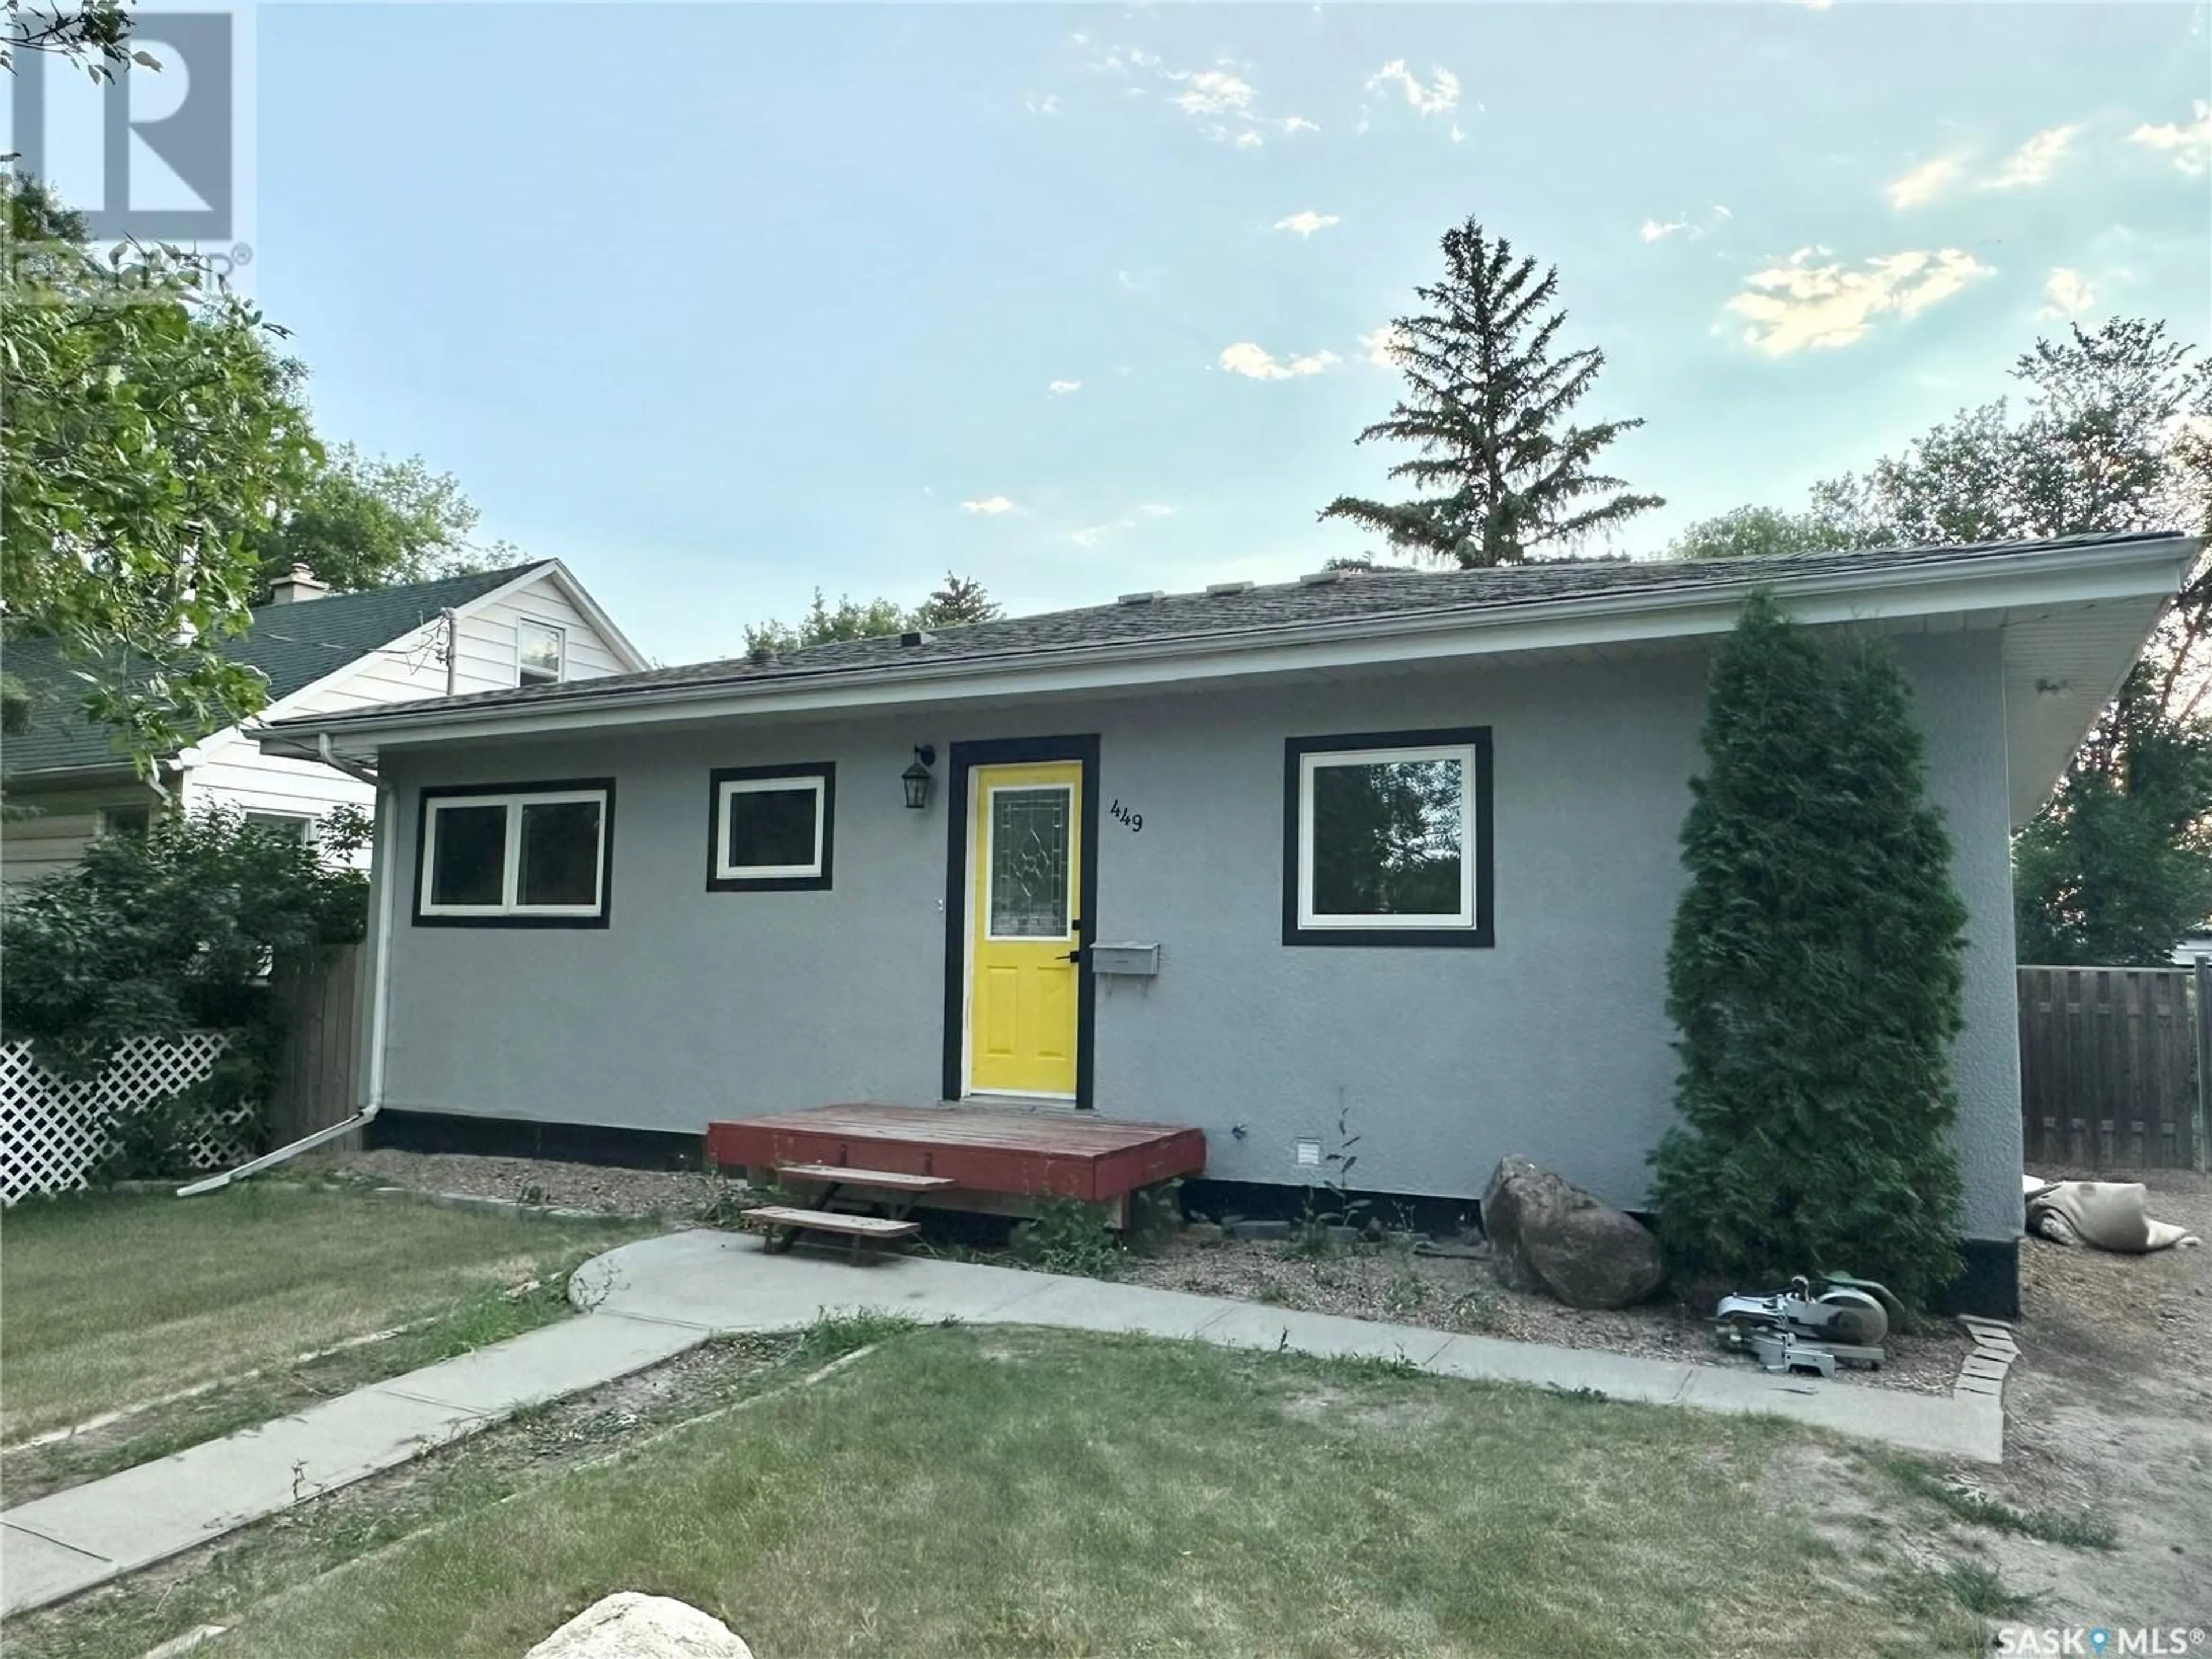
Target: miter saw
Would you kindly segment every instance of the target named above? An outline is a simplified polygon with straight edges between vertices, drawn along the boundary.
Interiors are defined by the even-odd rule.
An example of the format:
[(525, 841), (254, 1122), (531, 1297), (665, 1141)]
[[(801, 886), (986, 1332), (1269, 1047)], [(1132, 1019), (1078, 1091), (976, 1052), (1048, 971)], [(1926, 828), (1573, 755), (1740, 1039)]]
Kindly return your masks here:
[(1754, 1354), (1769, 1372), (1810, 1371), (1832, 1377), (1838, 1361), (1878, 1369), (1885, 1358), (1881, 1344), (1894, 1318), (1901, 1323), (1905, 1311), (1893, 1294), (1879, 1284), (1839, 1273), (1793, 1277), (1787, 1290), (1771, 1294), (1729, 1294), (1721, 1299), (1716, 1313), (1716, 1332), (1723, 1346)]

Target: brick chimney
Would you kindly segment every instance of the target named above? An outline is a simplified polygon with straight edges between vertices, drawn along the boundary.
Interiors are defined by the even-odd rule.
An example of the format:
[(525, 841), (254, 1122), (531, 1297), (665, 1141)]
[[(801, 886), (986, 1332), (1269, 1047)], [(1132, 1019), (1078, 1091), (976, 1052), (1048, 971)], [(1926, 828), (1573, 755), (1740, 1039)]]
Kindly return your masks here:
[(330, 586), (316, 578), (308, 565), (295, 562), (285, 576), (271, 583), (270, 603), (275, 605), (302, 603), (324, 596), (331, 592)]

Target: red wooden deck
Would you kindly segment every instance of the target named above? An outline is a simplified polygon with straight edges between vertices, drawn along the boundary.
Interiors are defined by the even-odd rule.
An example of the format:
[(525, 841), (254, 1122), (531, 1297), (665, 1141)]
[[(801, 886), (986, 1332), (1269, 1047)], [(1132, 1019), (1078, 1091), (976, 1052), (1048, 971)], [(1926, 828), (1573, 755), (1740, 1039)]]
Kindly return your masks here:
[(1204, 1133), (1195, 1128), (1097, 1118), (1087, 1113), (963, 1107), (915, 1108), (854, 1103), (711, 1123), (706, 1138), (710, 1161), (720, 1169), (806, 1163), (948, 1177), (969, 1192), (1112, 1201), (1146, 1185), (1202, 1171), (1205, 1160)]

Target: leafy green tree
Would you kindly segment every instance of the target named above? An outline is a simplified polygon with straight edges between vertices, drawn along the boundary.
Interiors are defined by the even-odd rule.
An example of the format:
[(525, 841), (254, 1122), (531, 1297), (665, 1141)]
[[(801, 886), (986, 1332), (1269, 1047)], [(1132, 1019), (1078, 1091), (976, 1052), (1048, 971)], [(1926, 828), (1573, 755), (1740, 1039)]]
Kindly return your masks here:
[(451, 473), (432, 474), (419, 457), (399, 461), (366, 459), (353, 445), (343, 444), (331, 450), (276, 524), (255, 540), (258, 568), (257, 599), (265, 599), (271, 583), (301, 563), (338, 592), (354, 592), (489, 569), (520, 560), (520, 552), (504, 543), (481, 547), (469, 539), (480, 515)]
[(1002, 611), (978, 581), (947, 573), (945, 584), (911, 612), (892, 599), (883, 597), (863, 604), (844, 596), (832, 607), (817, 587), (807, 613), (796, 626), (774, 620), (744, 627), (745, 653), (783, 655), (808, 646), (895, 634), (911, 629), (936, 629), (995, 619)]
[(1755, 596), (1714, 659), (1702, 739), (1706, 760), (1681, 836), (1689, 881), (1678, 908), (1668, 962), (1668, 1012), (1680, 1029), (1679, 1121), (1656, 1151), (1653, 1194), (1664, 1248), (1677, 1270), (1759, 1283), (1817, 1267), (1879, 1278), (1909, 1301), (1922, 1302), (1955, 1276), (1960, 1176), (1948, 1132), (1955, 1111), (1948, 1048), (1960, 1025), (1964, 908), (1949, 876), (1950, 847), (1938, 812), (1924, 800), (1922, 742), (1901, 674), (1887, 654), (1869, 647), (1838, 664), (1765, 595)]
[(21, 53), (45, 54), (76, 63), (95, 80), (110, 80), (130, 61), (153, 67), (155, 62), (149, 54), (132, 52), (127, 45), (131, 21), (127, 5), (118, 0), (91, 0), (74, 6), (63, 3), (27, 6), (22, 0), (6, 0), (0, 7), (0, 68), (13, 72)]
[(16, 178), (8, 186), (8, 268), (0, 276), (0, 356), (8, 380), (0, 415), (0, 629), (59, 636), (87, 683), (86, 704), (141, 763), (258, 708), (265, 683), (222, 656), (222, 641), (247, 626), (257, 567), (252, 545), (303, 483), (318, 450), (298, 395), (300, 368), (271, 349), (282, 332), (173, 250), (123, 247), (97, 257), (83, 247), (84, 225), (37, 182)]
[(232, 1041), (213, 1076), (149, 1117), (152, 1124), (179, 1124), (199, 1107), (260, 1109), (283, 1050), (284, 1015), (267, 988), (272, 974), (305, 964), (326, 945), (361, 939), (367, 922), (367, 875), (353, 864), (369, 832), (364, 815), (345, 807), (324, 817), (313, 843), (277, 829), (247, 824), (236, 811), (218, 807), (188, 817), (161, 816), (143, 836), (108, 836), (91, 843), (80, 864), (12, 896), (0, 916), (0, 952), (9, 969), (0, 980), (0, 1039), (30, 1041), (41, 1064), (65, 1077), (97, 1077), (128, 1040), (210, 1027), (231, 1032)]
[(1666, 550), (1668, 556), (1692, 559), (1714, 559), (1836, 551), (1859, 545), (1848, 528), (1813, 513), (1795, 514), (1765, 507), (1746, 506), (1691, 524), (1675, 537)]
[[(2162, 529), (2212, 536), (2212, 368), (2157, 320), (2118, 318), (2038, 342), (2012, 369), (2021, 395), (1968, 409), (1864, 471), (1818, 484), (1807, 513), (1771, 516), (1845, 546), (1957, 542)], [(2194, 572), (2140, 662), (2071, 762), (2053, 797), (2015, 844), (2016, 933), (2022, 959), (2061, 963), (2159, 962), (2212, 911), (2212, 769), (2201, 758), (2212, 738), (2212, 560)], [(1726, 536), (1705, 532), (1722, 520), (1686, 531), (1677, 550), (1695, 557)], [(1790, 543), (1745, 537), (1741, 551), (1793, 550)], [(1759, 528), (1749, 508), (1727, 518)]]
[(1559, 285), (1556, 266), (1544, 270), (1471, 218), (1443, 236), (1446, 279), (1415, 290), (1426, 309), (1394, 320), (1394, 353), (1409, 389), (1388, 417), (1362, 430), (1357, 442), (1382, 439), (1413, 445), (1418, 454), (1389, 468), (1390, 478), (1409, 480), (1419, 495), (1398, 504), (1340, 495), (1321, 511), (1321, 519), (1344, 519), (1382, 534), (1395, 551), (1465, 568), (1515, 562), (1621, 525), (1662, 498), (1626, 492), (1623, 481), (1596, 470), (1599, 454), (1640, 419), (1571, 425), (1570, 413), (1592, 387), (1605, 357), (1595, 347), (1560, 354), (1557, 338), (1568, 313), (1553, 310)]
[(2168, 962), (2175, 945), (2212, 915), (2212, 722), (2197, 713), (2162, 718), (2146, 706), (2157, 694), (2153, 677), (2140, 672), (2129, 679), (2115, 709), (2074, 758), (2058, 796), (2014, 841), (2015, 930), (2020, 960), (2037, 963), (2155, 965)]
[(997, 619), (1003, 614), (1002, 607), (988, 594), (980, 581), (948, 572), (943, 583), (911, 616), (912, 625), (924, 629), (939, 629)]

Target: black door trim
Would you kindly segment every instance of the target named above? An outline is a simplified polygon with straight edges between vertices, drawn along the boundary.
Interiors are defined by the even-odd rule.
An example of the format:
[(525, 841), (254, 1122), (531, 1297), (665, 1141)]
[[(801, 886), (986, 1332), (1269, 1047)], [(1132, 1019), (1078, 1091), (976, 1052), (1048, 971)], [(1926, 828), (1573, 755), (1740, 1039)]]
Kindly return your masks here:
[[(1077, 935), (1079, 945), (1086, 947), (1097, 939), (1100, 738), (1095, 733), (1072, 736), (954, 742), (951, 746), (947, 793), (948, 842), (946, 885), (944, 1027), (941, 1090), (945, 1101), (958, 1101), (965, 1092), (963, 1027), (967, 981), (968, 828), (971, 804), (970, 774), (975, 767), (1074, 760), (1081, 764), (1080, 868), (1079, 878)], [(1079, 1109), (1092, 1108), (1095, 1050), (1095, 978), (1087, 947), (1079, 963), (1076, 1103)]]

